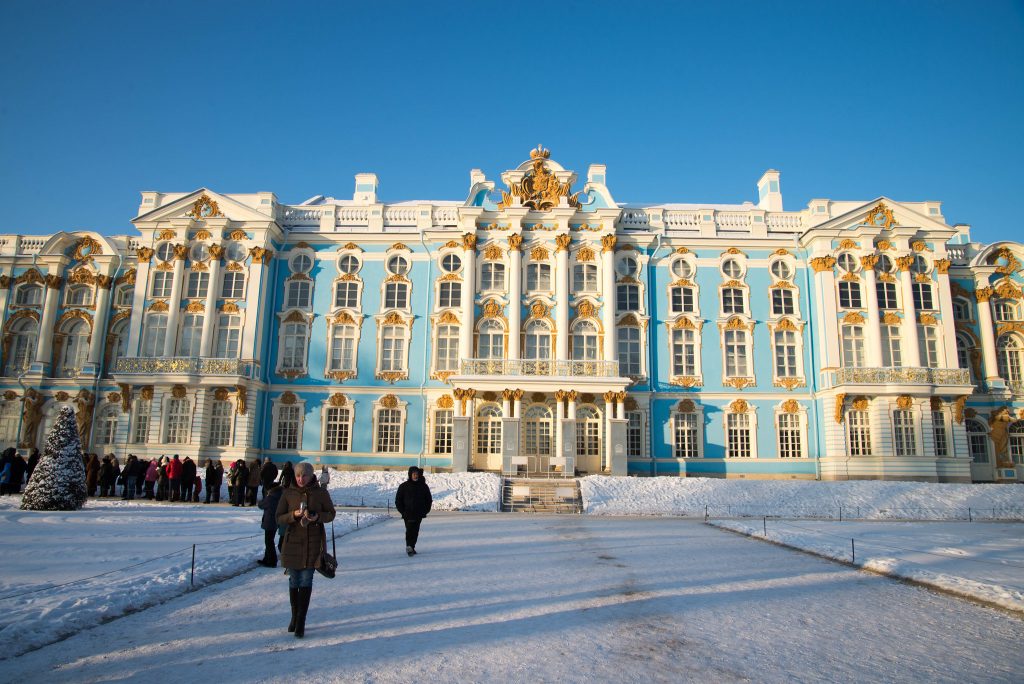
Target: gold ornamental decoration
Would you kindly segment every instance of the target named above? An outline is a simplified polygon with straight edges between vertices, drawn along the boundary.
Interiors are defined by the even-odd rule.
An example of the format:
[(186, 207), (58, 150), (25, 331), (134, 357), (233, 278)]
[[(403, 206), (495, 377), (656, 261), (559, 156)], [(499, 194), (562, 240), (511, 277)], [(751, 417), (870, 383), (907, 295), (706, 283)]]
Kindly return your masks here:
[(918, 317), (919, 324), (928, 325), (938, 325), (938, 320), (934, 314), (928, 313), (921, 313)]
[(183, 244), (174, 244), (173, 247), (174, 254), (173, 257), (174, 260), (183, 260), (187, 259), (189, 250), (187, 245)]
[(229, 390), (225, 388), (221, 387), (214, 390), (214, 398), (218, 401), (224, 401), (228, 399), (229, 395)]
[(258, 264), (268, 261), (272, 258), (273, 252), (269, 249), (258, 247), (254, 247), (249, 251), (252, 256), (253, 263)]
[(976, 290), (975, 294), (976, 300), (980, 303), (988, 302), (995, 292), (993, 287), (989, 286), (988, 287), (980, 288)]
[(205, 262), (193, 262), (190, 267), (190, 271), (197, 272), (205, 272), (209, 270), (209, 268)]
[(912, 398), (908, 395), (900, 395), (897, 399), (897, 408), (901, 410), (908, 410), (913, 407), (913, 402)]
[(554, 174), (547, 170), (545, 162), (550, 156), (550, 151), (539, 146), (530, 152), (532, 168), (526, 174), (521, 182), (511, 184), (508, 192), (502, 191), (502, 200), (498, 205), (498, 209), (507, 209), (515, 204), (515, 198), (519, 199), (522, 205), (538, 211), (545, 211), (558, 206), (561, 198), (565, 197), (569, 206), (579, 209), (579, 193), (571, 194), (571, 183), (558, 181)]
[(181, 399), (186, 397), (187, 391), (185, 387), (181, 385), (174, 385), (171, 391), (172, 397), (177, 399)]
[(223, 217), (224, 215), (220, 210), (216, 201), (211, 200), (205, 193), (194, 202), (191, 210), (185, 215), (197, 219), (204, 219), (216, 217)]
[(877, 241), (876, 245), (877, 249), (884, 251), (891, 251), (895, 249), (891, 241), (884, 239)]
[[(1007, 247), (1001, 247), (989, 260), (990, 264), (994, 263), (998, 264), (995, 272), (1006, 275), (1010, 275), (1021, 269), (1021, 264), (1012, 251)], [(1005, 263), (999, 264), (1000, 260)]]
[(543, 302), (535, 301), (530, 307), (531, 316), (535, 318), (543, 318), (547, 316), (549, 309)]
[(286, 405), (293, 405), (296, 403), (297, 399), (296, 395), (290, 391), (286, 391), (280, 395), (279, 400), (281, 404)]
[(64, 280), (61, 276), (54, 274), (50, 274), (45, 277), (44, 281), (46, 286), (51, 289), (59, 289), (62, 287)]
[(799, 402), (793, 399), (789, 399), (784, 402), (782, 406), (783, 413), (794, 414), (799, 412), (800, 407)]
[(669, 384), (689, 388), (700, 387), (704, 385), (700, 376), (678, 376), (671, 379)]
[(54, 396), (55, 400), (59, 402), (65, 402), (69, 400), (70, 396), (66, 391), (57, 391)]
[(173, 271), (173, 266), (168, 262), (160, 262), (156, 267), (156, 271)]
[(947, 258), (942, 259), (936, 259), (935, 264), (936, 269), (939, 274), (948, 274), (949, 269), (951, 265), (951, 260)]
[(185, 309), (187, 313), (200, 313), (205, 311), (205, 305), (203, 301), (199, 300), (193, 300), (188, 303)]
[(523, 240), (522, 235), (518, 233), (508, 235), (508, 242), (510, 251), (520, 251)]
[(593, 262), (595, 259), (595, 254), (593, 250), (589, 247), (581, 247), (576, 253), (576, 261), (581, 263), (588, 262)]
[(839, 245), (840, 249), (855, 249), (859, 248), (859, 244), (848, 238), (841, 241)]
[(157, 235), (157, 239), (162, 240), (171, 240), (175, 239), (176, 235), (175, 231), (170, 229), (164, 229)]
[(734, 388), (738, 390), (742, 390), (746, 387), (754, 386), (755, 384), (754, 379), (747, 377), (736, 377), (725, 381), (723, 384)]
[(844, 407), (846, 396), (844, 393), (836, 394), (834, 410), (834, 420), (836, 424), (842, 424), (844, 420)]
[(882, 322), (886, 325), (897, 326), (901, 324), (901, 319), (899, 314), (890, 311), (885, 314), (882, 318)]
[(82, 261), (89, 260), (98, 255), (102, 255), (102, 248), (100, 243), (90, 236), (86, 236), (79, 240), (75, 247), (73, 258), (77, 261)]
[(1009, 278), (1004, 278), (994, 288), (995, 294), (1004, 299), (1021, 299), (1023, 294), (1021, 289), (1014, 284)]
[(741, 399), (737, 399), (730, 404), (730, 410), (734, 413), (746, 413), (749, 409), (749, 405), (745, 400)]
[(934, 396), (930, 398), (930, 407), (931, 411), (936, 412), (941, 411), (943, 407), (943, 403), (941, 397)]
[(690, 399), (685, 399), (678, 402), (677, 407), (677, 412), (684, 413), (694, 413), (696, 407), (694, 401)]
[(477, 243), (477, 236), (471, 233), (467, 233), (462, 236), (462, 246), (464, 250), (468, 251), (475, 250)]
[(815, 272), (823, 272), (832, 269), (835, 265), (836, 261), (834, 257), (830, 256), (825, 256), (823, 257), (815, 257), (810, 260), (811, 265)]
[(222, 258), (224, 250), (223, 246), (219, 244), (214, 243), (209, 245), (209, 254), (211, 258), (218, 261)]
[(240, 229), (235, 229), (228, 235), (229, 239), (237, 241), (242, 240), (248, 239), (248, 235), (244, 230)]
[(4, 392), (3, 397), (5, 401), (14, 401), (18, 397), (17, 393), (12, 390), (8, 390)]
[[(601, 238), (602, 248), (602, 252), (610, 252), (615, 250), (617, 239), (615, 235), (606, 235)], [(686, 249), (682, 247), (678, 249)]]
[(220, 313), (231, 314), (238, 314), (240, 311), (236, 301), (225, 301), (220, 309)]
[(388, 394), (381, 398), (380, 403), (382, 407), (389, 409), (393, 409), (398, 407), (398, 400), (396, 396), (392, 394)]
[(879, 259), (879, 255), (872, 254), (870, 255), (865, 255), (860, 258), (861, 263), (863, 268), (867, 270), (873, 270), (875, 267)]
[(165, 312), (169, 310), (168, 303), (163, 300), (156, 300), (149, 307), (148, 311), (153, 312)]
[(849, 312), (843, 317), (842, 322), (843, 324), (854, 325), (859, 325), (865, 322), (863, 315), (858, 312)]
[(96, 275), (87, 268), (81, 267), (73, 270), (68, 276), (68, 280), (69, 284), (81, 284), (94, 285), (96, 282)]
[(730, 247), (726, 252), (727, 254), (734, 255), (739, 255), (746, 256), (739, 248), (735, 247)]
[(501, 317), (502, 311), (501, 305), (496, 300), (488, 300), (483, 307), (483, 313), (485, 318), (496, 318)]
[(45, 282), (44, 278), (40, 272), (33, 268), (31, 268), (15, 278), (14, 282), (16, 285), (25, 283), (36, 284), (41, 284)]
[(556, 252), (566, 251), (569, 249), (572, 240), (571, 235), (567, 234), (560, 234), (555, 236), (556, 248)]
[(853, 409), (859, 411), (864, 411), (868, 409), (869, 405), (869, 400), (864, 396), (858, 396), (853, 399), (852, 404)]
[(898, 224), (891, 209), (882, 202), (879, 202), (868, 214), (865, 220), (865, 223), (872, 226), (885, 228), (887, 231)]
[(197, 231), (194, 235), (195, 240), (203, 241), (211, 239), (212, 236), (210, 232), (204, 228)]
[(345, 407), (348, 402), (347, 398), (344, 394), (338, 393), (333, 393), (328, 400), (328, 404), (333, 407)]
[(895, 261), (900, 271), (904, 271), (905, 272), (910, 270), (913, 264), (914, 260), (914, 255), (904, 255), (906, 256), (897, 257)]
[(582, 318), (587, 318), (594, 317), (596, 313), (595, 305), (591, 301), (583, 300), (577, 307), (577, 315)]
[(450, 311), (445, 311), (438, 320), (438, 323), (444, 325), (459, 325), (460, 321), (454, 312)]
[(503, 250), (496, 244), (489, 244), (484, 251), (484, 258), (491, 260), (500, 260), (504, 258)]
[(548, 250), (542, 246), (535, 246), (530, 252), (530, 259), (533, 261), (544, 261), (548, 260), (550, 255)]
[(237, 396), (236, 411), (237, 415), (245, 415), (247, 411), (247, 388), (243, 385), (236, 385)]
[(926, 243), (922, 240), (917, 240), (911, 243), (911, 247), (915, 252), (930, 251)]
[(451, 409), (454, 407), (454, 403), (453, 399), (451, 395), (443, 395), (437, 399), (437, 407), (443, 409)]
[(962, 395), (955, 400), (954, 405), (954, 418), (958, 424), (962, 424), (964, 419), (964, 407), (968, 398), (968, 395)]
[[(699, 330), (702, 328), (703, 322), (696, 324), (689, 318), (685, 317), (681, 317), (671, 324), (670, 329), (677, 330)], [(619, 325), (625, 325), (621, 321)]]

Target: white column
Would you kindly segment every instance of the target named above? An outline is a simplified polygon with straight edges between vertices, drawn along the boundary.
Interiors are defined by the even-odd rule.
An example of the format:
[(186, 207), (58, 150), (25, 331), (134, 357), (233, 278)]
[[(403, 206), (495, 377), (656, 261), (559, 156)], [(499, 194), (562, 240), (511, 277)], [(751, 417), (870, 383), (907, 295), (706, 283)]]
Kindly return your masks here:
[[(616, 341), (617, 334), (615, 322), (616, 318), (616, 297), (614, 273), (614, 248), (615, 240), (614, 236), (608, 236), (612, 240), (604, 240), (604, 245), (602, 253), (602, 322), (604, 330), (604, 360), (609, 361), (617, 360)], [(652, 316), (652, 311), (647, 313)]]
[(569, 314), (568, 275), (568, 249), (569, 235), (558, 235), (557, 241), (561, 241), (556, 252), (556, 326), (557, 330), (556, 337), (556, 360), (561, 361), (568, 360), (568, 346), (569, 332), (568, 328)]
[[(263, 337), (260, 333), (263, 327), (263, 321), (269, 318), (275, 334), (277, 334), (277, 319), (276, 312), (272, 312), (267, 305), (269, 301), (270, 267), (274, 254), (270, 249), (254, 246), (250, 251), (252, 257), (247, 276), (246, 304), (240, 351), (240, 358), (262, 359), (262, 351)], [(272, 362), (269, 360), (262, 360), (265, 365)]]
[(102, 357), (106, 340), (106, 327), (108, 318), (112, 280), (110, 276), (100, 275), (99, 280), (95, 313), (90, 343), (88, 360), (90, 364), (95, 364), (98, 372), (98, 365)]
[(570, 419), (576, 419), (576, 400), (578, 397), (578, 392), (574, 390), (567, 392), (568, 401), (567, 418)]
[(997, 359), (991, 311), (989, 299), (992, 294), (991, 288), (987, 286), (987, 277), (986, 283), (976, 291), (978, 323), (981, 336), (983, 367), (986, 385), (999, 378)]
[(521, 239), (518, 235), (510, 236), (509, 259), (510, 263), (509, 312), (508, 318), (509, 322), (508, 359), (519, 360), (521, 357), (521, 310), (522, 288), (522, 255), (517, 241), (511, 239), (515, 237)]
[(37, 347), (36, 362), (42, 364), (46, 367), (51, 363), (52, 346), (59, 293), (63, 280), (59, 275), (51, 274), (45, 277), (46, 291), (41, 323), (39, 341)]
[(460, 364), (473, 356), (472, 343), (473, 337), (476, 291), (476, 235), (467, 233), (463, 237), (463, 245), (465, 254), (463, 271), (464, 275), (464, 288), (462, 300), (462, 312), (459, 342), (459, 358)]
[(958, 368), (959, 364), (957, 356), (957, 350), (952, 298), (948, 273), (950, 263), (948, 259), (941, 259), (936, 262), (937, 285), (942, 331), (945, 368)]
[(521, 391), (517, 391), (514, 396), (513, 405), (513, 414), (515, 418), (521, 418)]
[(910, 271), (910, 267), (914, 257), (908, 256), (897, 260), (900, 270), (900, 277), (904, 301), (903, 308), (904, 315), (901, 327), (901, 336), (902, 340), (901, 349), (904, 363), (906, 367), (917, 368), (921, 366), (916, 312), (914, 307), (912, 277)]
[(175, 245), (172, 289), (170, 299), (168, 303), (168, 317), (167, 332), (164, 345), (164, 357), (171, 357), (175, 356), (178, 333), (178, 323), (180, 316), (181, 295), (183, 284), (184, 262), (186, 254), (186, 245)]
[(867, 310), (866, 341), (866, 367), (876, 368), (881, 366), (883, 357), (882, 352), (880, 330), (880, 315), (877, 298), (876, 287), (876, 276), (874, 267), (878, 259), (877, 255), (869, 255), (861, 258), (863, 267), (865, 291), (862, 295), (866, 298)]
[(835, 258), (828, 255), (811, 258), (810, 263), (815, 272), (814, 285), (817, 289), (815, 298), (821, 344), (821, 362), (822, 368), (839, 368), (842, 364), (842, 359), (840, 353), (840, 332), (837, 319), (837, 302), (834, 271)]
[(511, 418), (511, 399), (503, 397), (502, 402), (502, 416), (505, 418)]
[(209, 358), (212, 354), (212, 346), (214, 323), (217, 316), (216, 305), (220, 287), (219, 281), (221, 246), (212, 244), (210, 248), (209, 273), (209, 287), (205, 303), (205, 310), (201, 335), (200, 356)]
[(127, 351), (127, 356), (138, 356), (142, 336), (145, 311), (145, 304), (149, 290), (148, 275), (151, 269), (150, 262), (152, 255), (152, 249), (144, 247), (138, 249), (138, 259), (136, 267), (135, 288), (132, 304), (130, 322), (128, 327), (129, 333), (129, 341)]
[(624, 393), (619, 393), (615, 404), (616, 410), (616, 418), (620, 420), (625, 420), (624, 397)]

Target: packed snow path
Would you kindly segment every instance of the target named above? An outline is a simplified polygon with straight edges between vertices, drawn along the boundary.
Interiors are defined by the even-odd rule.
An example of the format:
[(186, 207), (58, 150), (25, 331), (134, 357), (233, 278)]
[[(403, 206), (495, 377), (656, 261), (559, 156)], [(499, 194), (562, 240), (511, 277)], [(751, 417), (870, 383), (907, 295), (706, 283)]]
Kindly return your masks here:
[(423, 523), (418, 557), (405, 557), (402, 522), (396, 519), (347, 536), (337, 545), (341, 568), (335, 581), (316, 576), (306, 638), (300, 641), (285, 632), (288, 607), (286, 581), (280, 570), (260, 569), (95, 628), (19, 658), (0, 662), (0, 678), (7, 681), (257, 681), (434, 682), (457, 681), (822, 681), (1022, 681), (1024, 658), (1018, 645), (1024, 624), (1018, 617), (713, 528), (691, 520), (483, 514), (433, 514)]

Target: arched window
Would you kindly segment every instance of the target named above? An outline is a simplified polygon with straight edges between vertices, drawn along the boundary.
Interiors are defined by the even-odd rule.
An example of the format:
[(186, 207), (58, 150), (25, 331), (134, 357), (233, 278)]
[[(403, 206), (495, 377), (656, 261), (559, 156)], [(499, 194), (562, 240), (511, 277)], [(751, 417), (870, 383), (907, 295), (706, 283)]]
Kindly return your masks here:
[(15, 300), (15, 303), (20, 306), (39, 306), (42, 301), (42, 287), (34, 284), (25, 284), (18, 288)]
[(551, 339), (550, 328), (547, 322), (542, 320), (532, 320), (527, 323), (524, 330), (524, 359), (529, 360), (550, 360), (551, 356)]
[(185, 314), (182, 318), (181, 329), (177, 355), (181, 357), (196, 357), (200, 356), (201, 348), (201, 340), (204, 316), (200, 314)]
[(989, 441), (987, 431), (984, 425), (979, 421), (972, 419), (965, 420), (970, 452), (973, 462), (978, 463), (990, 463), (989, 446)]
[(1024, 420), (1019, 420), (1010, 425), (1009, 430), (1009, 453), (1015, 465), (1024, 465)]
[(356, 368), (356, 346), (357, 334), (356, 327), (351, 324), (337, 324), (332, 327), (329, 363), (329, 371), (354, 372)]
[(108, 375), (115, 368), (119, 359), (124, 358), (127, 354), (129, 335), (128, 327), (129, 323), (129, 319), (122, 319), (113, 325), (110, 330), (107, 341), (107, 348), (109, 356), (106, 371)]
[(77, 319), (71, 322), (64, 330), (65, 335), (63, 352), (59, 370), (61, 377), (75, 377), (81, 370), (87, 361), (89, 352), (89, 325), (84, 321)]
[(1009, 383), (1021, 383), (1024, 379), (1024, 372), (1022, 372), (1022, 355), (1024, 355), (1024, 346), (1016, 335), (1010, 334), (1005, 334), (999, 337), (997, 345), (997, 357), (1000, 376)]
[(24, 318), (14, 323), (11, 330), (12, 338), (7, 365), (7, 376), (17, 376), (28, 369), (35, 356), (38, 339), (38, 324), (32, 318)]
[(485, 456), (501, 454), (502, 428), (502, 412), (500, 406), (489, 404), (481, 407), (477, 413), (477, 428), (476, 432), (477, 440), (476, 453)]
[(598, 360), (598, 331), (596, 326), (592, 321), (585, 320), (575, 322), (573, 327), (572, 342), (572, 360)]
[(843, 349), (843, 366), (849, 368), (863, 367), (865, 363), (864, 332), (863, 326), (855, 325), (848, 325), (842, 327), (843, 333), (842, 343)]
[(478, 339), (478, 358), (485, 359), (503, 359), (505, 355), (504, 352), (504, 331), (502, 325), (496, 320), (491, 319), (485, 321), (480, 325)]
[(88, 306), (92, 300), (92, 289), (86, 285), (77, 285), (72, 287), (68, 290), (67, 299), (67, 306)]
[(146, 316), (141, 352), (141, 356), (146, 357), (156, 357), (164, 354), (164, 346), (167, 333), (168, 317), (166, 314), (158, 313), (151, 313)]

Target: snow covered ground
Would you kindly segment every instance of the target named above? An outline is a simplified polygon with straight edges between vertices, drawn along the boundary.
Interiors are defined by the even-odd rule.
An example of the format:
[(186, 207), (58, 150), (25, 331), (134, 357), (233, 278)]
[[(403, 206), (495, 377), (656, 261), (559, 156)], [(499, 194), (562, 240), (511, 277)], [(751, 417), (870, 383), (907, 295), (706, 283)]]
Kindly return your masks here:
[(711, 520), (712, 524), (847, 562), (875, 571), (913, 580), (1014, 610), (1024, 611), (1024, 526), (1017, 523), (883, 522), (844, 522), (777, 520), (770, 519), (754, 522), (743, 520)]
[(341, 568), (335, 581), (316, 576), (306, 639), (300, 641), (285, 632), (288, 604), (285, 578), (277, 571), (258, 569), (74, 635), (64, 641), (0, 663), (0, 679), (22, 682), (147, 681), (462, 682), (468, 681), (777, 682), (1018, 682), (1024, 679), (1024, 654), (1018, 646), (1023, 622), (1015, 616), (684, 519), (439, 513), (425, 520), (416, 558), (404, 556), (401, 521), (391, 520), (345, 536), (337, 547)]
[[(83, 510), (74, 512), (41, 512), (17, 510), (21, 496), (0, 497), (0, 635), (7, 654), (18, 654), (126, 613), (131, 612), (251, 569), (263, 552), (262, 510), (198, 504), (162, 504), (90, 499)], [(355, 513), (340, 514), (335, 524), (336, 534), (344, 534), (355, 528)], [(360, 513), (360, 526), (387, 516)], [(194, 588), (192, 582), (192, 544), (196, 544)]]
[[(488, 473), (428, 473), (425, 478), (432, 491), (434, 510), (496, 511), (500, 497), (501, 477)], [(331, 478), (328, 488), (336, 505), (348, 506), (393, 507), (395, 494), (399, 485), (407, 479), (407, 472), (363, 471), (356, 472), (350, 471), (329, 470)]]
[(650, 478), (591, 476), (579, 480), (586, 513), (601, 515), (667, 515), (704, 516), (706, 508), (711, 517), (758, 517), (762, 516), (877, 519), (965, 520), (1024, 520), (1024, 485), (955, 484), (867, 481), (826, 482), (716, 479), (712, 478)]

